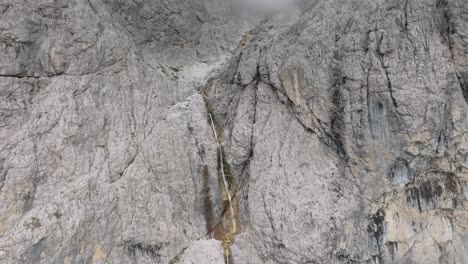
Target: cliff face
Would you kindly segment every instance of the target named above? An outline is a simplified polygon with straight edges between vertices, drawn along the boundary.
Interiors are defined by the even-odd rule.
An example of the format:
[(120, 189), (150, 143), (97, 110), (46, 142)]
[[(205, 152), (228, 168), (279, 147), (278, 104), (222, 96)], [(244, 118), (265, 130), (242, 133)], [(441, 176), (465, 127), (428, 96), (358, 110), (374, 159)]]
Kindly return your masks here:
[[(186, 0), (125, 1), (121, 0), (57, 0), (31, 1), (4, 0), (0, 5), (0, 263), (222, 263), (226, 257), (232, 263), (468, 263), (468, 0), (351, 1), (347, 0), (317, 1), (275, 1), (282, 12), (234, 1)], [(269, 16), (259, 20), (259, 10)]]

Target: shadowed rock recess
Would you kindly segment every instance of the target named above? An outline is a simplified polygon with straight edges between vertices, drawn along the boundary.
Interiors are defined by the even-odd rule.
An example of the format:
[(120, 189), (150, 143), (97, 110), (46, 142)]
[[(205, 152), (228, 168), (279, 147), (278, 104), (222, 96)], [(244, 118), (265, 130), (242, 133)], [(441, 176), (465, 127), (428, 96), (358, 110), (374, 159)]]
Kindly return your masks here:
[(285, 0), (281, 1), (205, 0), (0, 0), (0, 264), (48, 263), (57, 264), (88, 263), (240, 264), (313, 263), (425, 263), (468, 264), (468, 0)]

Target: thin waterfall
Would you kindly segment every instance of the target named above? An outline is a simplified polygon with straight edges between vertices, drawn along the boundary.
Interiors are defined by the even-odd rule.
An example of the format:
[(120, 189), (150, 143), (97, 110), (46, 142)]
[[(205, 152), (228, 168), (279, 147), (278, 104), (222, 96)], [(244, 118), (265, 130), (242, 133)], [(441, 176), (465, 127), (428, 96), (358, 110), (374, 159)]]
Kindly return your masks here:
[(229, 188), (225, 174), (224, 169), (223, 153), (222, 150), (218, 137), (214, 123), (211, 113), (209, 113), (210, 120), (211, 122), (212, 128), (219, 152), (220, 160), (220, 165), (223, 183), (224, 187), (228, 200), (229, 205), (232, 230), (231, 231), (232, 234), (236, 233), (236, 230), (237, 226), (235, 217), (234, 210), (232, 203), (232, 200)]

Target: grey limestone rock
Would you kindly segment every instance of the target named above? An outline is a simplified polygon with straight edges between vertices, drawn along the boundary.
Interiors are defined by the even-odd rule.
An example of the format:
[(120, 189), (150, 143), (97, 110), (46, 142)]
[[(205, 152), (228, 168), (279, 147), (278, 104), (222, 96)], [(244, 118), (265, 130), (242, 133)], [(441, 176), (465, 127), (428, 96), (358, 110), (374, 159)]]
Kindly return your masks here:
[[(0, 263), (225, 263), (225, 254), (229, 251), (228, 263), (468, 263), (468, 2), (464, 0), (355, 0), (250, 1), (236, 0), (69, 0), (1, 0), (0, 5)], [(236, 216), (227, 211), (227, 194), (221, 179), (221, 167), (227, 176)], [(230, 249), (223, 248), (229, 236), (229, 217), (235, 217), (238, 223)]]

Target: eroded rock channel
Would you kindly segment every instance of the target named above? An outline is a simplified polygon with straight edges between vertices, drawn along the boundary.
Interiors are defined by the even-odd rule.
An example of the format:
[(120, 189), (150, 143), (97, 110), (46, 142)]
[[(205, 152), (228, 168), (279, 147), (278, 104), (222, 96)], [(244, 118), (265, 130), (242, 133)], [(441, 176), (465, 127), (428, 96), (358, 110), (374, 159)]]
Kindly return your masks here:
[(0, 263), (225, 263), (246, 264), (269, 263), (468, 263), (468, 107), (467, 103), (468, 63), (468, 1), (462, 0), (348, 1), (263, 0), (257, 2), (238, 0), (133, 0), (50, 0), (30, 1), (2, 0), (0, 10)]

